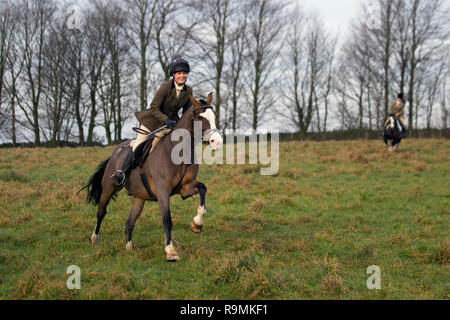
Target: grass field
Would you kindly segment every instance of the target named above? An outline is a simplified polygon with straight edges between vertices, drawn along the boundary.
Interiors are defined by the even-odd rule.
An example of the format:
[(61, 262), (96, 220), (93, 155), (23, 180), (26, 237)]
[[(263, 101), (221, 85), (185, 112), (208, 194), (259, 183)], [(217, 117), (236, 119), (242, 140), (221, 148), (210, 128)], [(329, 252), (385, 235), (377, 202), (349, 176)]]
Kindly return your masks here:
[[(166, 263), (163, 244), (164, 234), (157, 204), (148, 202), (136, 225), (133, 237), (134, 251), (125, 251), (124, 225), (130, 209), (130, 201), (123, 190), (111, 205), (102, 225), (99, 248), (92, 247), (90, 239), (96, 220), (96, 208), (84, 202), (85, 193), (75, 195), (96, 169), (98, 163), (110, 155), (112, 147), (33, 149), (0, 149), (0, 299), (449, 299), (450, 211), (450, 140), (420, 140), (406, 139), (395, 153), (388, 154), (380, 141), (285, 142), (280, 144), (280, 170), (277, 176), (260, 176), (259, 165), (201, 165), (199, 178), (208, 188), (204, 229), (200, 235), (190, 232), (189, 225), (198, 207), (198, 195), (183, 202), (178, 196), (172, 198), (173, 236), (182, 259), (176, 263)], [(381, 268), (381, 290), (370, 290), (366, 287), (367, 269), (372, 264)], [(66, 268), (74, 264), (81, 268), (81, 290), (68, 290)]]

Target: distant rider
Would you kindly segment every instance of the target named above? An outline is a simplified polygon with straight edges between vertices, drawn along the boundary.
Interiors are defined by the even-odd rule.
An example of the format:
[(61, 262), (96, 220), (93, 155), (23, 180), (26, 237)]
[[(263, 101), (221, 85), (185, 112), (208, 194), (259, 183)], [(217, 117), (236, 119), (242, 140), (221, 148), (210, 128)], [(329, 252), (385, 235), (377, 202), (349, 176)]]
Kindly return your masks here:
[[(406, 127), (404, 123), (403, 112), (404, 114), (404, 95), (403, 93), (399, 93), (396, 100), (391, 105), (389, 112), (390, 115), (393, 114), (398, 118), (400, 123), (402, 127), (402, 134), (401, 138), (405, 138), (407, 136), (407, 132)], [(387, 119), (384, 125), (384, 129), (386, 129), (389, 119)]]

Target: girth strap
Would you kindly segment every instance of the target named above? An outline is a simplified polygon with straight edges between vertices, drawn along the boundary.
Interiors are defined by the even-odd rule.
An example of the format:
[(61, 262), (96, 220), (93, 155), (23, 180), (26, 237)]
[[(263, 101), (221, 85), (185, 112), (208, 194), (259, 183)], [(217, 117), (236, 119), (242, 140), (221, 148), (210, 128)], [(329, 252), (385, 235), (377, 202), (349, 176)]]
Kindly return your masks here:
[(152, 193), (150, 187), (148, 183), (148, 178), (145, 172), (141, 172), (140, 174), (141, 182), (143, 183), (144, 187), (146, 190), (150, 198), (156, 198)]

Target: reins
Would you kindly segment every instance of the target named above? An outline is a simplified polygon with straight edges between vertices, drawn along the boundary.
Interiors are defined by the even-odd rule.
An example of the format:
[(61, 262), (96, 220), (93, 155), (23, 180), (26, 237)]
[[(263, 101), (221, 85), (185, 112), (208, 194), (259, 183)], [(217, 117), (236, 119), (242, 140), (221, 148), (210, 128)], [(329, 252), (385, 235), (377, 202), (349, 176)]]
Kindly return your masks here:
[(134, 127), (131, 129), (139, 134), (148, 135), (153, 135), (167, 128), (167, 125), (163, 125), (165, 126), (159, 128), (152, 132), (150, 132), (144, 129), (136, 127)]

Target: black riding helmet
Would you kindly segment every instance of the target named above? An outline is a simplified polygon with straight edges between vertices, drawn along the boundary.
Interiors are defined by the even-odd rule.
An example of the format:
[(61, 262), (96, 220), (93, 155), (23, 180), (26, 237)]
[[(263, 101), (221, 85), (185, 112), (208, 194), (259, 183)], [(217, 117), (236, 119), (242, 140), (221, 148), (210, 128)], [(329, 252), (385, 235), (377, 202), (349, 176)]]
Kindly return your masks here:
[(172, 59), (172, 61), (170, 64), (169, 72), (171, 77), (174, 73), (183, 71), (188, 73), (190, 72), (190, 68), (189, 63), (185, 60), (179, 55), (175, 55)]
[(403, 93), (399, 93), (397, 97), (398, 98), (402, 100), (403, 102), (404, 100), (404, 94)]

